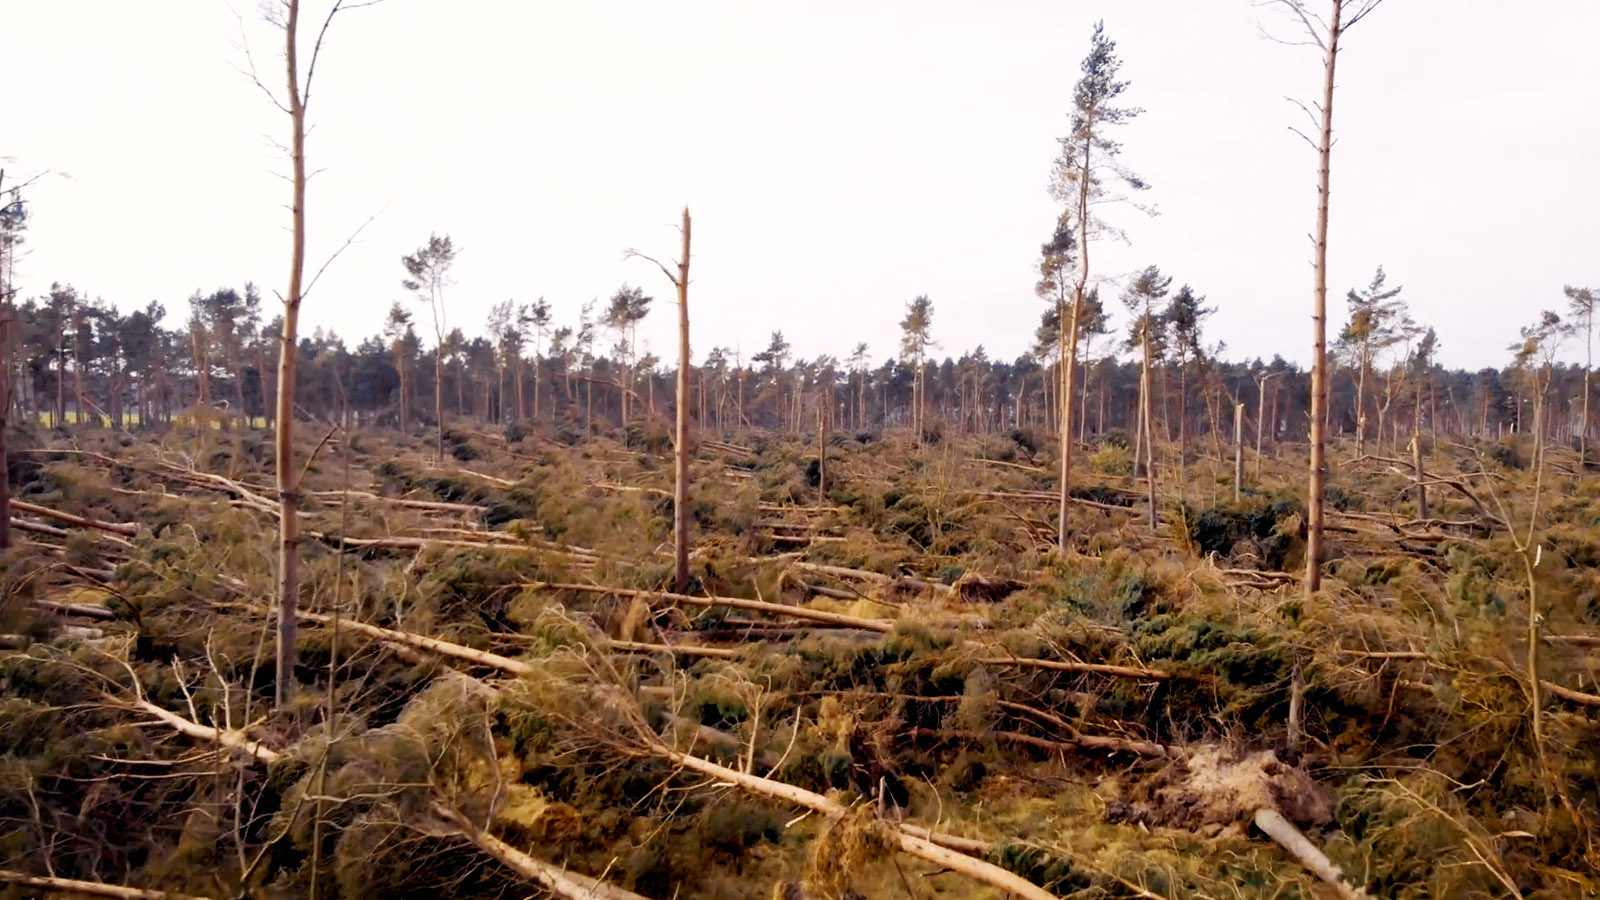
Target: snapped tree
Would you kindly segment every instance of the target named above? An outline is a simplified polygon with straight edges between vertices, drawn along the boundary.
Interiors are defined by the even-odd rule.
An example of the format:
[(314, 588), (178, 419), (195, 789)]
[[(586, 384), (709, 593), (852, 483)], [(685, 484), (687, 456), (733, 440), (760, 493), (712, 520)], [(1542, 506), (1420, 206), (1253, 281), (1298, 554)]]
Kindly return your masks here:
[(690, 447), (689, 442), (689, 380), (690, 358), (689, 319), (687, 306), (691, 243), (691, 218), (687, 206), (681, 212), (681, 255), (676, 264), (676, 272), (659, 261), (634, 251), (629, 251), (629, 255), (637, 256), (656, 264), (674, 285), (678, 300), (678, 365), (676, 374), (674, 448), (675, 454), (674, 505), (674, 535), (675, 591), (682, 594), (688, 587), (688, 491)]

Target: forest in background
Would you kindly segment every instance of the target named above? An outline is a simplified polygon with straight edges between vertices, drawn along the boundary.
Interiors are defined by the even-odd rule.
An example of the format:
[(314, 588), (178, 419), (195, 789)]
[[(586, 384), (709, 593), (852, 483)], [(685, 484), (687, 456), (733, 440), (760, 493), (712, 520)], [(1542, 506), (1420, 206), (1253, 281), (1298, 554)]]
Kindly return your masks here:
[[(439, 343), (420, 335), (415, 319), (428, 316), (428, 305), (392, 306), (382, 331), (352, 346), (321, 330), (299, 341), (296, 405), (317, 417), (336, 421), (345, 406), (363, 424), (433, 425), (436, 378), (447, 415), (488, 423), (548, 425), (582, 433), (621, 426), (632, 418), (631, 401), (646, 417), (673, 417), (675, 367), (633, 344), (637, 324), (653, 307), (653, 296), (625, 284), (604, 303), (587, 304), (574, 324), (557, 324), (546, 301), (498, 304), (483, 330), (472, 336), (452, 325)], [(259, 428), (272, 426), (282, 318), (264, 319), (261, 292), (250, 284), (190, 297), (186, 328), (164, 327), (168, 314), (159, 302), (125, 314), (66, 285), (19, 302), (12, 344), (15, 421), (166, 424), (198, 405)], [(910, 423), (917, 372), (925, 379), (926, 422), (957, 433), (994, 434), (1017, 428), (1054, 429), (1056, 422), (1058, 316), (1044, 312), (1032, 352), (1010, 362), (990, 359), (983, 347), (938, 359), (931, 302), (915, 323), (908, 305), (906, 343), (876, 364), (865, 344), (842, 356), (796, 359), (780, 331), (746, 360), (719, 346), (692, 368), (691, 413), (703, 426), (727, 434), (749, 428), (814, 430), (825, 415), (831, 428), (864, 431)], [(1456, 437), (1495, 437), (1532, 428), (1535, 404), (1545, 403), (1544, 427), (1550, 439), (1574, 443), (1582, 429), (1588, 368), (1565, 360), (1590, 352), (1595, 290), (1571, 287), (1555, 306), (1562, 325), (1553, 330), (1537, 315), (1525, 334), (1508, 336), (1507, 366), (1466, 372), (1439, 366), (1434, 332), (1410, 319), (1399, 287), (1386, 284), (1381, 270), (1370, 285), (1349, 291), (1331, 378), (1329, 420), (1334, 435), (1354, 435), (1363, 417), (1367, 436), (1385, 446), (1403, 445), (1414, 430)], [(1243, 404), (1250, 439), (1304, 442), (1308, 431), (1309, 372), (1282, 359), (1231, 361), (1203, 327), (1212, 307), (1186, 285), (1151, 297), (1156, 419), (1165, 440), (1231, 440), (1234, 404)], [(1092, 292), (1082, 333), (1077, 438), (1136, 430), (1144, 298), (1136, 288), (1166, 280), (1143, 272), (1118, 305), (1136, 307), (1116, 329), (1112, 310)]]

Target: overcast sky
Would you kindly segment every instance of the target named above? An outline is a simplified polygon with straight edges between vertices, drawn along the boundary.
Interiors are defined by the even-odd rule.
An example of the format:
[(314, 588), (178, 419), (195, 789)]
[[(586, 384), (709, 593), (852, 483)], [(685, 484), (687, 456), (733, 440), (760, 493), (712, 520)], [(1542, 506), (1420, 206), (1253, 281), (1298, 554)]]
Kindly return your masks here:
[[(329, 326), (352, 342), (378, 330), (390, 301), (402, 297), (400, 257), (439, 231), (461, 248), (449, 299), (451, 324), (478, 331), (494, 301), (548, 298), (560, 323), (575, 322), (582, 303), (632, 281), (661, 298), (640, 335), (667, 353), (674, 319), (663, 274), (622, 251), (674, 255), (676, 213), (687, 202), (695, 218), (691, 309), (697, 358), (715, 344), (755, 352), (780, 328), (801, 356), (846, 355), (857, 341), (869, 342), (877, 362), (893, 351), (905, 302), (928, 293), (943, 354), (983, 346), (1009, 360), (1026, 348), (1044, 304), (1033, 295), (1037, 256), (1056, 215), (1046, 183), (1094, 20), (1104, 18), (1143, 116), (1121, 131), (1125, 162), (1150, 180), (1158, 217), (1108, 209), (1130, 242), (1093, 248), (1095, 269), (1110, 280), (1153, 262), (1217, 306), (1210, 333), (1235, 357), (1309, 358), (1315, 152), (1288, 129), (1304, 117), (1285, 95), (1312, 100), (1321, 88), (1317, 51), (1271, 43), (1260, 31), (1296, 36), (1281, 12), (1243, 0), (917, 0), (533, 2), (390, 0), (335, 21), (312, 97), (310, 220), (313, 267), (374, 213), (378, 216), (308, 297), (304, 327)], [(1589, 0), (1389, 0), (1349, 35), (1340, 60), (1330, 253), (1334, 326), (1344, 319), (1343, 294), (1383, 263), (1421, 320), (1438, 328), (1448, 365), (1500, 365), (1518, 326), (1563, 303), (1563, 283), (1600, 284), (1600, 3)], [(176, 322), (192, 292), (255, 280), (270, 296), (287, 281), (286, 117), (243, 74), (242, 15), (257, 68), (277, 89), (282, 55), (251, 0), (0, 0), (9, 76), (0, 141), (8, 176), (55, 170), (29, 193), (34, 217), (18, 275), (25, 297), (61, 280), (127, 308), (161, 299)]]

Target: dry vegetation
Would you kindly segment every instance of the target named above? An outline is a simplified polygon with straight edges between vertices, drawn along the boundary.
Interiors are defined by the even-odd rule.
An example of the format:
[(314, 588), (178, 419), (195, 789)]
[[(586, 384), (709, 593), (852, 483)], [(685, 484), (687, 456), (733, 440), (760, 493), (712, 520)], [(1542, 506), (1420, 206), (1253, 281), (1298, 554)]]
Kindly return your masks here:
[[(0, 857), (15, 896), (140, 888), (117, 896), (525, 896), (530, 883), (561, 897), (1327, 897), (1571, 897), (1600, 891), (1594, 856), (1596, 693), (1593, 676), (1600, 483), (1573, 476), (1574, 456), (1552, 449), (1537, 511), (1534, 479), (1511, 446), (1429, 446), (1430, 519), (1416, 518), (1410, 467), (1336, 448), (1325, 589), (1302, 600), (1303, 509), (1290, 489), (1305, 467), (1289, 448), (1233, 501), (1232, 460), (1190, 459), (1182, 498), (1167, 496), (1153, 533), (1122, 445), (1089, 447), (1069, 554), (1054, 550), (1051, 452), (1024, 435), (915, 444), (909, 435), (833, 436), (820, 493), (815, 438), (745, 435), (745, 446), (706, 439), (694, 463), (692, 587), (672, 594), (671, 460), (665, 435), (637, 426), (628, 438), (576, 445), (463, 430), (446, 435), (451, 467), (437, 468), (430, 444), (383, 431), (307, 435), (306, 555), (295, 702), (275, 709), (271, 609), (276, 520), (269, 438), (255, 431), (21, 435), (11, 461), (20, 542), (6, 561), (0, 623)], [(1324, 851), (1350, 883), (1335, 887), (1263, 835), (1284, 823)], [(1536, 512), (1529, 569), (1518, 551)], [(1529, 570), (1540, 609), (1529, 629)], [(1533, 648), (1544, 690), (1528, 679)]]

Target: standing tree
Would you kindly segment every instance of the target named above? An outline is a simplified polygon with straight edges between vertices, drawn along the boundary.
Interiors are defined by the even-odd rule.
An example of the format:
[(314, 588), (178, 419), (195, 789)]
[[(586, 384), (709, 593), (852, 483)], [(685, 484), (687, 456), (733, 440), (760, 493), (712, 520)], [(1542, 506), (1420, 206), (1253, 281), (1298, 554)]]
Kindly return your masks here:
[[(781, 417), (788, 406), (782, 395), (783, 377), (791, 347), (784, 337), (782, 331), (771, 332), (768, 348), (752, 356), (752, 363), (764, 363), (763, 374), (768, 376), (768, 388), (776, 394)], [(743, 405), (742, 370), (741, 366), (740, 398), (739, 398), (741, 418), (743, 417)], [(787, 423), (792, 430), (796, 423), (791, 420)]]
[(1327, 262), (1333, 110), (1336, 66), (1340, 43), (1346, 31), (1375, 9), (1383, 0), (1329, 0), (1332, 15), (1325, 21), (1309, 9), (1306, 0), (1274, 0), (1289, 10), (1306, 32), (1309, 42), (1322, 51), (1324, 75), (1322, 98), (1317, 108), (1319, 140), (1313, 144), (1318, 152), (1318, 197), (1315, 227), (1311, 236), (1314, 250), (1313, 347), (1310, 423), (1310, 448), (1305, 591), (1308, 598), (1320, 589), (1323, 545), (1325, 459), (1325, 429), (1327, 417), (1328, 381), (1326, 374), (1326, 322)]
[(449, 236), (431, 234), (428, 242), (412, 254), (401, 257), (408, 277), (402, 280), (402, 286), (414, 293), (419, 301), (427, 304), (432, 314), (436, 342), (434, 357), (435, 375), (434, 379), (435, 413), (437, 428), (437, 457), (441, 464), (444, 458), (444, 423), (442, 399), (442, 379), (446, 324), (444, 290), (450, 284), (449, 273), (457, 252)]
[(410, 404), (408, 388), (406, 350), (412, 331), (412, 318), (410, 313), (403, 308), (399, 302), (394, 301), (383, 326), (383, 334), (394, 357), (398, 381), (397, 411), (399, 428), (402, 434), (407, 433), (407, 414)]
[(289, 278), (285, 295), (279, 358), (275, 445), (276, 487), (279, 497), (279, 586), (276, 659), (276, 702), (281, 706), (288, 703), (292, 692), (299, 588), (299, 548), (298, 479), (294, 465), (293, 419), (298, 341), (298, 314), (306, 291), (305, 274), (306, 227), (305, 206), (307, 175), (305, 163), (306, 113), (311, 97), (315, 71), (325, 37), (334, 17), (343, 9), (372, 5), (377, 0), (333, 0), (316, 36), (303, 79), (301, 75), (299, 30), (301, 0), (283, 0), (284, 17), (277, 24), (283, 29), (287, 103), (281, 102), (269, 91), (276, 105), (290, 117), (291, 204), (292, 230)]
[(1141, 271), (1134, 279), (1124, 296), (1124, 303), (1135, 316), (1131, 326), (1129, 344), (1139, 349), (1141, 360), (1139, 388), (1139, 405), (1135, 447), (1136, 468), (1142, 435), (1148, 492), (1150, 528), (1155, 529), (1159, 523), (1155, 471), (1153, 463), (1153, 430), (1151, 410), (1153, 389), (1152, 372), (1155, 358), (1165, 345), (1166, 316), (1160, 306), (1170, 287), (1171, 279), (1153, 265)]
[(1079, 318), (1080, 340), (1083, 346), (1083, 383), (1079, 391), (1078, 404), (1078, 442), (1083, 443), (1087, 437), (1088, 400), (1092, 366), (1094, 361), (1093, 352), (1095, 338), (1110, 334), (1109, 313), (1100, 297), (1099, 289), (1095, 288), (1086, 294)]
[[(1356, 408), (1357, 456), (1366, 454), (1367, 395), (1368, 378), (1380, 357), (1392, 347), (1405, 341), (1411, 325), (1405, 301), (1398, 299), (1402, 287), (1387, 288), (1385, 271), (1379, 266), (1371, 282), (1363, 291), (1350, 290), (1347, 295), (1351, 319), (1341, 333), (1339, 342), (1356, 367)], [(1380, 423), (1378, 438), (1381, 445), (1382, 428)]]
[(864, 429), (867, 380), (869, 369), (869, 349), (866, 343), (860, 342), (855, 347), (848, 361), (852, 375), (858, 382), (856, 394), (854, 422), (855, 431), (860, 432)]
[(1592, 342), (1596, 303), (1600, 298), (1600, 290), (1565, 286), (1564, 291), (1569, 301), (1568, 323), (1574, 334), (1581, 333), (1584, 341), (1585, 359), (1583, 374), (1583, 388), (1581, 424), (1578, 430), (1580, 461), (1578, 470), (1580, 475), (1587, 465), (1587, 441), (1590, 429), (1590, 378), (1592, 370)]
[(1536, 324), (1520, 329), (1521, 340), (1511, 345), (1509, 349), (1513, 352), (1513, 367), (1523, 378), (1534, 404), (1534, 417), (1532, 429), (1534, 436), (1533, 463), (1537, 475), (1542, 474), (1544, 464), (1547, 398), (1553, 379), (1555, 360), (1563, 340), (1570, 332), (1555, 311), (1544, 310)]
[(543, 297), (531, 304), (524, 304), (519, 310), (519, 320), (525, 329), (531, 329), (534, 337), (534, 357), (532, 362), (533, 398), (531, 418), (537, 421), (540, 410), (540, 371), (544, 337), (548, 331), (552, 320), (549, 303)]
[(6, 438), (13, 398), (12, 356), (10, 345), (14, 335), (15, 309), (13, 299), (14, 289), (11, 276), (15, 251), (22, 242), (21, 234), (26, 227), (27, 211), (17, 187), (4, 189), (4, 170), (0, 169), (0, 218), (0, 552), (10, 548), (9, 516), (10, 512), (9, 473)]
[(676, 376), (674, 441), (675, 453), (674, 526), (675, 592), (684, 593), (688, 587), (688, 501), (687, 490), (689, 474), (689, 374), (690, 362), (689, 317), (687, 308), (691, 242), (691, 216), (686, 206), (682, 212), (681, 232), (682, 248), (675, 272), (657, 260), (630, 250), (628, 255), (637, 256), (656, 264), (674, 285), (678, 299), (678, 342), (679, 358)]
[(515, 361), (518, 354), (520, 343), (514, 320), (513, 301), (508, 300), (492, 305), (487, 321), (487, 336), (495, 347), (496, 405), (493, 420), (497, 425), (513, 424), (517, 416), (507, 414), (506, 391), (506, 374), (509, 366), (512, 370), (512, 376), (516, 377)]
[(1189, 440), (1188, 421), (1189, 371), (1194, 368), (1207, 408), (1214, 453), (1221, 459), (1220, 426), (1216, 393), (1210, 389), (1209, 368), (1203, 340), (1204, 323), (1215, 311), (1215, 307), (1205, 305), (1205, 297), (1195, 295), (1191, 287), (1185, 283), (1174, 295), (1168, 305), (1166, 317), (1178, 358), (1179, 378), (1179, 477), (1180, 491), (1187, 486), (1187, 455)]
[(624, 369), (624, 378), (618, 381), (622, 421), (624, 426), (631, 420), (637, 350), (637, 326), (648, 314), (653, 298), (644, 294), (642, 289), (623, 284), (611, 297), (604, 316), (604, 323), (614, 331), (618, 338), (617, 348), (619, 363)]
[(925, 393), (926, 389), (925, 364), (926, 351), (931, 346), (936, 346), (930, 337), (932, 314), (931, 300), (925, 295), (919, 295), (907, 304), (907, 315), (899, 322), (902, 330), (901, 349), (902, 359), (911, 366), (913, 376), (911, 405), (912, 423), (918, 445), (924, 441)]
[(1064, 552), (1068, 542), (1068, 513), (1072, 450), (1073, 379), (1083, 303), (1090, 275), (1089, 244), (1094, 237), (1116, 235), (1091, 209), (1121, 198), (1111, 195), (1112, 186), (1119, 184), (1132, 191), (1144, 190), (1148, 184), (1117, 161), (1122, 147), (1108, 135), (1108, 130), (1137, 116), (1142, 110), (1114, 105), (1130, 82), (1117, 80), (1121, 62), (1115, 54), (1115, 42), (1104, 35), (1103, 23), (1096, 23), (1091, 39), (1091, 50), (1081, 64), (1082, 76), (1075, 86), (1069, 136), (1060, 139), (1061, 152), (1055, 164), (1051, 193), (1066, 207), (1056, 229), (1056, 238), (1045, 249), (1067, 241), (1060, 249), (1064, 256), (1074, 233), (1078, 241), (1078, 270), (1072, 289), (1072, 308), (1061, 315), (1065, 344), (1061, 369), (1059, 416), (1060, 461), (1058, 527), (1058, 547)]

